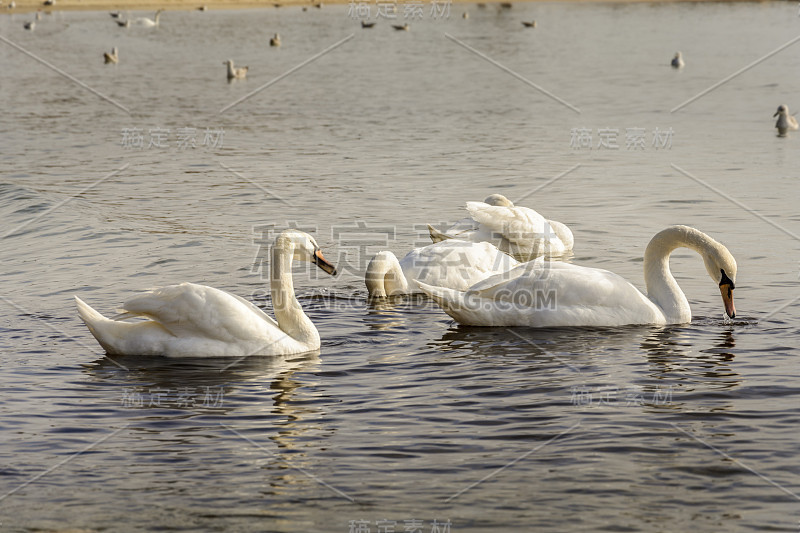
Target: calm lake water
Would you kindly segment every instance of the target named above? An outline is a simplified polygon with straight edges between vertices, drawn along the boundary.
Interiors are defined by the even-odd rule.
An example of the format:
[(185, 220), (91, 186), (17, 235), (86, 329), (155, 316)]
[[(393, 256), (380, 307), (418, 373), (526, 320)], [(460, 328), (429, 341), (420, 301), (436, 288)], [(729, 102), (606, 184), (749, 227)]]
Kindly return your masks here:
[[(800, 35), (796, 2), (769, 3), (636, 5), (521, 3), (508, 10), (454, 4), (448, 18), (432, 16), (428, 7), (408, 32), (395, 32), (386, 18), (364, 31), (345, 6), (165, 13), (158, 28), (118, 28), (105, 12), (60, 12), (44, 16), (32, 33), (21, 27), (32, 15), (0, 16), (2, 37), (86, 84), (108, 101), (47, 68), (6, 41), (0, 42), (2, 268), (0, 272), (0, 429), (0, 528), (4, 531), (424, 531), (797, 531), (800, 522), (799, 217), (797, 208), (800, 131), (778, 139), (772, 115), (780, 103), (800, 110), (800, 43), (789, 46), (699, 98), (694, 97)], [(738, 261), (736, 320), (726, 323), (718, 290), (693, 252), (674, 253), (672, 267), (694, 310), (693, 323), (679, 326), (548, 330), (460, 327), (424, 298), (368, 304), (362, 274), (370, 255), (384, 248), (401, 255), (426, 239), (423, 227), (464, 217), (463, 204), (497, 192), (569, 225), (575, 234), (574, 263), (612, 269), (643, 289), (642, 253), (651, 236), (669, 224), (691, 224), (725, 243)], [(272, 312), (262, 260), (275, 231), (291, 226), (307, 229), (342, 272), (336, 279), (296, 266), (295, 287), (323, 339), (320, 353), (284, 359), (254, 358), (230, 366), (230, 361), (107, 358), (77, 316), (72, 297), (77, 294), (107, 316), (138, 290), (185, 281), (208, 284), (246, 297)], [(223, 60), (250, 67), (248, 80), (226, 83)], [(222, 113), (225, 108), (337, 43), (331, 51)], [(118, 47), (119, 65), (103, 65), (102, 52)], [(687, 66), (678, 72), (667, 65), (679, 49)], [(284, 46), (270, 49), (267, 39), (278, 31)]]

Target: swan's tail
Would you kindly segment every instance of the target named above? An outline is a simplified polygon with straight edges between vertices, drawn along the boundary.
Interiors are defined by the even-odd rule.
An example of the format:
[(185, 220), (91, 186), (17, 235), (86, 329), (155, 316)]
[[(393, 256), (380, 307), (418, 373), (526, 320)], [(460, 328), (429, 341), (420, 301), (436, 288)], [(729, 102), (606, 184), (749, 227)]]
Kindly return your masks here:
[(483, 321), (478, 316), (484, 303), (477, 293), (463, 292), (456, 290), (443, 287), (431, 286), (415, 280), (418, 284), (421, 290), (429, 296), (450, 316), (461, 324), (470, 325), (482, 325)]
[(453, 237), (446, 234), (437, 230), (429, 224), (427, 226), (429, 231), (430, 237), (433, 243), (437, 243), (449, 239), (453, 239)]
[(127, 352), (126, 340), (133, 335), (142, 336), (150, 331), (155, 323), (151, 321), (136, 323), (123, 322), (115, 319), (129, 317), (125, 315), (120, 315), (111, 319), (104, 316), (75, 295), (76, 304), (79, 315), (99, 344), (110, 354), (122, 355)]

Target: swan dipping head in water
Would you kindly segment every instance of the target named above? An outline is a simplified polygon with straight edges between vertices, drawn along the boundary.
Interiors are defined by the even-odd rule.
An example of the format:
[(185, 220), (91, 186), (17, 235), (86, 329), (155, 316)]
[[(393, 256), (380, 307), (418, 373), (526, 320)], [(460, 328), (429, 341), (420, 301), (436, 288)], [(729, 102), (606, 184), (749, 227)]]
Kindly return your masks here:
[[(277, 237), (271, 251), (270, 270), (271, 295), (276, 321), (251, 302), (238, 296), (212, 287), (190, 283), (168, 286), (142, 293), (125, 302), (121, 314), (108, 319), (75, 296), (78, 313), (90, 331), (104, 349), (111, 355), (160, 355), (172, 357), (242, 357), (252, 355), (288, 355), (314, 351), (320, 348), (320, 338), (317, 329), (303, 311), (295, 295), (291, 268), (294, 260), (311, 262), (328, 274), (336, 275), (336, 268), (326, 260), (313, 237), (299, 230), (286, 230)], [(125, 321), (132, 318), (141, 320), (133, 322)]]
[(620, 276), (609, 271), (560, 262), (545, 262), (540, 259), (521, 264), (507, 272), (489, 277), (462, 291), (419, 283), (420, 288), (432, 297), (452, 317), (461, 324), (480, 326), (517, 326), (540, 327), (576, 326), (619, 326), (633, 324), (673, 324), (691, 322), (692, 314), (688, 301), (670, 271), (669, 256), (676, 248), (685, 247), (701, 254), (707, 273), (719, 288), (727, 317), (734, 318), (736, 314), (733, 298), (737, 269), (736, 261), (726, 247), (699, 230), (685, 226), (672, 226), (656, 234), (649, 243), (644, 254), (644, 277), (647, 290), (645, 295)]

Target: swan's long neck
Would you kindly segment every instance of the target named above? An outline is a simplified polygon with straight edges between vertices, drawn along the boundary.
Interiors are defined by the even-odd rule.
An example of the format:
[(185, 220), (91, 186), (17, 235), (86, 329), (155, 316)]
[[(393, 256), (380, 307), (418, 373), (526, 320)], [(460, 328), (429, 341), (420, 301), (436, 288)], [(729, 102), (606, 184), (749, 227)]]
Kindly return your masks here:
[(294, 251), (294, 245), (287, 239), (278, 237), (271, 253), (270, 272), (271, 278), (270, 283), (272, 300), (276, 319), (281, 330), (291, 337), (303, 343), (319, 345), (319, 333), (309, 318), (304, 313), (295, 295), (291, 270)]
[(158, 25), (159, 23), (159, 19), (161, 15), (161, 13), (160, 11), (155, 13), (154, 21), (155, 25)]
[(684, 226), (674, 226), (661, 231), (652, 238), (646, 249), (644, 257), (644, 274), (648, 297), (662, 310), (668, 322), (681, 323), (691, 321), (691, 310), (687, 299), (671, 273), (669, 266), (669, 256), (676, 248), (685, 247), (696, 251), (705, 258), (709, 250), (718, 245), (714, 240), (697, 230)]
[(394, 294), (405, 294), (408, 290), (408, 283), (397, 258), (392, 252), (382, 251), (375, 255), (368, 265), (365, 277), (365, 281), (370, 297), (383, 297), (390, 296)]

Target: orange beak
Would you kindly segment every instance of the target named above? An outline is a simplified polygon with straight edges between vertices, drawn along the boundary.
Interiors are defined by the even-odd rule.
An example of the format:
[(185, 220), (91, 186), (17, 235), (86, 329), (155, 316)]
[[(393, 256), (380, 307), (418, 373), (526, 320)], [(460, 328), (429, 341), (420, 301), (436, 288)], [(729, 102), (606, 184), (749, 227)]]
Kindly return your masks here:
[(327, 273), (331, 275), (336, 275), (336, 268), (325, 259), (321, 251), (322, 250), (317, 249), (314, 254), (313, 262), (320, 268)]
[(731, 318), (735, 318), (735, 308), (733, 298), (733, 289), (730, 284), (726, 283), (719, 286), (722, 298), (727, 316)]

